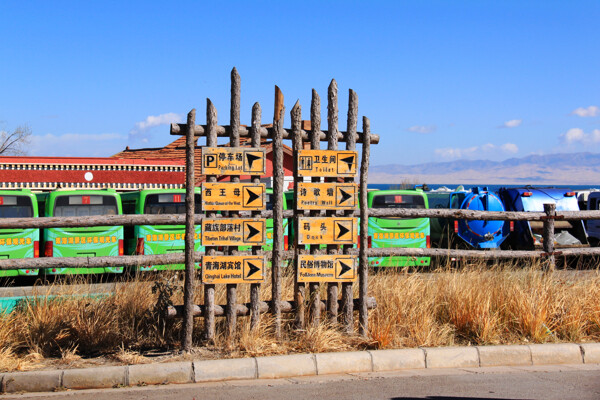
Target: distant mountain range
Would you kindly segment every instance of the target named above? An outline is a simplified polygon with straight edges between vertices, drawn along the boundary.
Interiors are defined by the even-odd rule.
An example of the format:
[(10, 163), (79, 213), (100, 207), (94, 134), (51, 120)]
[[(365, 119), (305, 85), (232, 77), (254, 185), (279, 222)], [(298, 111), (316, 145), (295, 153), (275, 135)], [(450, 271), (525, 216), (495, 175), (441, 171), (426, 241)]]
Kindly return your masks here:
[(565, 153), (545, 155), (532, 155), (521, 158), (511, 158), (500, 162), (485, 160), (460, 160), (449, 162), (427, 163), (409, 166), (396, 164), (380, 165), (371, 165), (369, 169), (369, 183), (412, 183), (453, 184), (531, 184), (600, 185), (600, 153), (583, 153)]

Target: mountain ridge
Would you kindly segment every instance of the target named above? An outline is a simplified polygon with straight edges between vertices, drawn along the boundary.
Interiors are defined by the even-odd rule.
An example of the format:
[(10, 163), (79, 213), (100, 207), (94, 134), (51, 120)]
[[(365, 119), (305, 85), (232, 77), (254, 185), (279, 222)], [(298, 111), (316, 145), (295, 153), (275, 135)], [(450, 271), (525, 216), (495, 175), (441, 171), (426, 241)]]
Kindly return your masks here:
[(413, 165), (391, 164), (373, 166), (369, 167), (369, 183), (399, 183), (409, 181), (424, 182), (438, 184), (452, 182), (502, 184), (520, 183), (543, 184), (600, 184), (600, 153), (580, 152), (578, 153), (559, 153), (543, 155), (531, 155), (519, 158), (514, 157), (502, 161), (480, 160), (460, 160), (444, 162), (435, 162)]

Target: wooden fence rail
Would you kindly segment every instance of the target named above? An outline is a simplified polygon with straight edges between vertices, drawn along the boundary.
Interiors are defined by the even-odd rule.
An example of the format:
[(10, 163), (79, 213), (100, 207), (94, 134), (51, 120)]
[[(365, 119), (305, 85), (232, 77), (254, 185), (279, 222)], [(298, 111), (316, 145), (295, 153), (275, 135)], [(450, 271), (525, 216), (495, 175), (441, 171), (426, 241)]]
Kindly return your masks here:
[[(88, 257), (40, 258), (6, 259), (0, 260), (0, 270), (34, 269), (62, 267), (67, 268), (91, 268), (124, 266), (125, 267), (135, 267), (151, 265), (184, 264), (185, 260), (184, 252), (154, 255), (118, 256)], [(438, 257), (488, 259), (530, 259), (544, 257), (550, 255), (544, 250), (471, 250), (428, 248), (371, 248), (364, 250), (367, 257), (407, 256), (412, 257)], [(600, 247), (571, 248), (557, 249), (551, 254), (563, 256), (600, 256)], [(284, 251), (281, 255), (281, 260), (294, 260), (294, 251)], [(201, 262), (204, 252), (194, 252), (194, 262)], [(360, 255), (360, 249), (346, 249), (348, 255)], [(272, 255), (269, 251), (263, 254), (268, 261), (272, 261)], [(223, 255), (226, 253), (214, 251), (213, 255)]]
[[(185, 124), (172, 123), (171, 126), (171, 135), (181, 135), (185, 133), (187, 129)], [(231, 127), (226, 125), (224, 126), (216, 126), (216, 132), (218, 137), (230, 137)], [(276, 128), (270, 128), (260, 127), (260, 136), (263, 138), (272, 138)], [(206, 136), (206, 125), (195, 125), (195, 136)], [(239, 130), (240, 137), (251, 137), (251, 129), (241, 126), (240, 125)], [(294, 133), (292, 129), (283, 129), (283, 135), (282, 139), (292, 139)], [(311, 133), (300, 129), (300, 134), (303, 141), (310, 141)], [(342, 131), (338, 131), (337, 135), (338, 141), (345, 141), (347, 138), (347, 132)], [(375, 134), (370, 134), (370, 144), (379, 144), (379, 135)], [(328, 131), (320, 131), (319, 141), (327, 141)], [(362, 136), (359, 131), (359, 137), (356, 143), (363, 143)]]
[[(169, 319), (176, 318), (181, 318), (183, 315), (183, 306), (169, 306), (165, 312), (165, 317)], [(297, 302), (293, 301), (281, 301), (279, 306), (282, 313), (288, 313), (297, 312)], [(244, 304), (237, 304), (236, 309), (237, 316), (246, 316), (251, 315), (252, 303), (248, 303)], [(259, 301), (258, 306), (261, 313), (267, 313), (272, 307), (272, 302)], [(205, 307), (202, 305), (194, 305), (193, 310), (194, 317), (198, 317), (203, 316)], [(215, 305), (215, 316), (225, 316), (226, 305)], [(375, 297), (367, 297), (367, 309), (374, 309), (377, 304)], [(321, 311), (325, 311), (327, 309), (327, 305), (325, 301), (321, 301), (320, 304)], [(353, 306), (358, 307), (359, 303), (358, 299), (353, 299)], [(343, 301), (339, 300), (337, 305), (341, 307), (343, 305)]]
[[(369, 217), (429, 218), (446, 218), (470, 220), (533, 221), (543, 221), (548, 219), (561, 220), (585, 220), (600, 219), (600, 210), (584, 211), (557, 211), (555, 216), (549, 217), (545, 212), (509, 212), (481, 211), (446, 209), (389, 209), (369, 208)], [(82, 227), (105, 226), (163, 225), (185, 225), (186, 219), (185, 214), (173, 214), (151, 215), (124, 215), (77, 217), (48, 217), (26, 218), (0, 218), (0, 229), (21, 228)], [(252, 217), (273, 218), (273, 210), (264, 210)], [(195, 214), (194, 219), (195, 225), (200, 225), (205, 217), (201, 214)], [(283, 218), (293, 218), (293, 210), (283, 210)], [(360, 211), (353, 211), (351, 216), (360, 217)], [(241, 212), (240, 216), (250, 216), (250, 212)], [(213, 218), (221, 218), (223, 215), (217, 214)]]

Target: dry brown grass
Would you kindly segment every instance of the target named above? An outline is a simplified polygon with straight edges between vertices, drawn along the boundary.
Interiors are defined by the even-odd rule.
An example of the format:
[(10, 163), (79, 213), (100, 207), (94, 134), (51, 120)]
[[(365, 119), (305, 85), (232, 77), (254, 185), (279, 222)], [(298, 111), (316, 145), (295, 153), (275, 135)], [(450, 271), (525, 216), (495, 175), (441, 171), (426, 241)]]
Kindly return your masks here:
[[(257, 330), (251, 330), (249, 317), (238, 317), (238, 328), (233, 342), (226, 339), (224, 318), (217, 318), (217, 337), (214, 343), (199, 349), (203, 357), (246, 357), (305, 352), (323, 352), (373, 348), (397, 348), (423, 346), (445, 346), (459, 344), (491, 344), (600, 341), (600, 273), (596, 271), (583, 276), (545, 273), (537, 265), (521, 268), (509, 265), (489, 267), (482, 264), (455, 270), (448, 268), (427, 274), (400, 273), (396, 271), (385, 271), (370, 277), (369, 294), (377, 299), (378, 307), (370, 312), (369, 339), (343, 334), (339, 328), (322, 318), (323, 322), (316, 326), (309, 325), (306, 330), (294, 330), (292, 320), (285, 320), (282, 340), (276, 340), (270, 315), (263, 315)], [(79, 365), (86, 358), (103, 355), (113, 362), (131, 364), (149, 362), (144, 352), (149, 349), (171, 352), (178, 349), (181, 321), (174, 321), (162, 333), (152, 310), (158, 298), (152, 291), (152, 281), (123, 284), (114, 294), (102, 297), (92, 297), (74, 293), (71, 297), (45, 297), (26, 301), (11, 314), (0, 315), (0, 370), (6, 371), (30, 369), (49, 360), (60, 366)], [(283, 292), (284, 299), (291, 299), (293, 294), (293, 276), (284, 276)], [(238, 292), (238, 302), (249, 302), (249, 288), (242, 284)], [(218, 304), (225, 304), (225, 288), (217, 286), (215, 298)], [(202, 318), (196, 320), (196, 341), (201, 345)], [(261, 298), (270, 298), (270, 282), (261, 287)], [(175, 290), (171, 300), (176, 304), (182, 304), (182, 293)], [(201, 304), (203, 293), (199, 290), (195, 299)], [(325, 284), (320, 294), (325, 297)]]

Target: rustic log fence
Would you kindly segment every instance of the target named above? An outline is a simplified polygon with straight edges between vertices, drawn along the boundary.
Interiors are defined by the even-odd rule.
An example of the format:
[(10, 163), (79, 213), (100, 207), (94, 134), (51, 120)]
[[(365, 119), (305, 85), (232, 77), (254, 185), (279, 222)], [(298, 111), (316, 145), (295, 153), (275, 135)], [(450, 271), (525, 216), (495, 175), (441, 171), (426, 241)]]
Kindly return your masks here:
[[(510, 212), (478, 211), (447, 209), (377, 209), (369, 208), (370, 217), (442, 218), (473, 220), (527, 221), (584, 220), (600, 219), (600, 211), (557, 211), (549, 217), (545, 212)], [(536, 250), (469, 250), (438, 248), (361, 248), (348, 249), (349, 254), (358, 255), (363, 253), (367, 257), (398, 256), (440, 256), (485, 259), (503, 259), (544, 257), (551, 253), (568, 256), (589, 255), (596, 256), (600, 255), (600, 247), (567, 248)], [(185, 252), (154, 255), (83, 257), (8, 259), (0, 259), (0, 270), (5, 270), (50, 268), (60, 266), (85, 268), (119, 266), (127, 266), (131, 267), (149, 265), (183, 264), (185, 260)], [(120, 226), (149, 225), (185, 225), (185, 215), (175, 214), (161, 215), (131, 215), (84, 217), (0, 218), (0, 228), (4, 229), (66, 227)], [(294, 250), (280, 252), (280, 260), (291, 260), (295, 258)], [(201, 225), (205, 217), (197, 213), (194, 218), (195, 225)], [(260, 211), (260, 217), (272, 219), (273, 211)], [(361, 242), (365, 243), (368, 232), (361, 226)], [(195, 263), (200, 261), (205, 252), (194, 252)], [(282, 218), (292, 218), (294, 213), (290, 210), (285, 210)], [(271, 261), (274, 256), (270, 253), (265, 253), (266, 260)], [(214, 250), (214, 254), (221, 255), (225, 253)], [(549, 228), (547, 236), (552, 236)], [(355, 211), (354, 216), (361, 215)], [(217, 214), (216, 218), (224, 217)]]
[[(318, 94), (313, 90), (311, 105), (311, 127), (309, 131), (302, 130), (300, 103), (296, 103), (291, 112), (291, 129), (284, 128), (283, 94), (277, 87), (272, 128), (261, 127), (261, 110), (258, 102), (253, 106), (251, 128), (240, 127), (240, 79), (235, 68), (232, 72), (230, 126), (217, 126), (217, 110), (207, 98), (207, 125), (196, 125), (195, 110), (190, 111), (186, 124), (171, 124), (171, 135), (186, 135), (186, 215), (131, 215), (92, 217), (68, 217), (0, 219), (0, 228), (32, 228), (105, 226), (153, 224), (186, 226), (186, 252), (172, 254), (82, 258), (49, 258), (0, 260), (0, 270), (49, 268), (57, 266), (85, 268), (89, 267), (159, 265), (185, 263), (184, 305), (172, 307), (165, 311), (169, 317), (184, 317), (182, 344), (186, 351), (192, 347), (193, 317), (204, 316), (203, 339), (212, 342), (215, 337), (215, 316), (226, 315), (228, 339), (232, 338), (238, 315), (250, 315), (252, 329), (257, 327), (260, 314), (269, 311), (273, 314), (275, 335), (281, 338), (281, 312), (295, 312), (296, 327), (301, 329), (306, 327), (307, 301), (313, 325), (319, 323), (321, 312), (325, 309), (331, 322), (340, 321), (345, 332), (354, 331), (354, 309), (358, 307), (360, 335), (368, 335), (368, 309), (374, 306), (374, 300), (367, 297), (368, 273), (368, 257), (385, 256), (440, 256), (470, 258), (522, 258), (545, 257), (549, 267), (554, 268), (554, 255), (600, 255), (600, 248), (568, 249), (556, 251), (553, 246), (554, 219), (600, 219), (600, 211), (556, 212), (552, 204), (545, 207), (545, 212), (496, 212), (436, 209), (368, 209), (366, 197), (370, 146), (379, 142), (379, 136), (370, 133), (370, 119), (363, 117), (363, 132), (357, 132), (358, 99), (353, 90), (349, 91), (347, 130), (341, 133), (338, 128), (337, 83), (333, 79), (328, 90), (328, 131), (321, 131), (321, 108)], [(360, 218), (360, 244), (368, 243), (368, 217), (447, 218), (471, 220), (519, 220), (544, 221), (544, 251), (459, 250), (455, 249), (401, 248), (372, 249), (362, 246), (328, 244), (326, 251), (332, 258), (341, 255), (358, 256), (359, 299), (352, 299), (353, 282), (343, 282), (340, 301), (337, 282), (327, 282), (327, 301), (322, 301), (319, 296), (319, 282), (308, 282), (310, 295), (306, 295), (305, 283), (298, 281), (298, 262), (292, 262), (296, 272), (293, 301), (281, 300), (281, 270), (284, 260), (296, 260), (307, 251), (299, 240), (299, 218), (319, 217)], [(249, 137), (253, 148), (261, 146), (261, 139), (271, 139), (273, 148), (273, 209), (267, 211), (231, 212), (220, 215), (213, 211), (206, 212), (206, 216), (194, 214), (194, 159), (197, 137), (206, 136), (206, 147), (217, 147), (217, 137), (229, 137), (232, 148), (240, 146), (240, 137)], [(295, 200), (294, 210), (283, 211), (284, 182), (283, 139), (291, 139), (294, 156), (294, 181), (296, 186), (305, 180), (298, 173), (297, 153), (307, 145), (313, 150), (320, 150), (320, 142), (327, 142), (328, 151), (337, 151), (339, 142), (345, 142), (347, 151), (355, 151), (357, 143), (362, 143), (359, 184), (360, 210), (353, 209), (320, 211), (302, 209)], [(251, 283), (250, 304), (237, 304), (237, 284), (227, 283), (227, 305), (215, 305), (215, 285), (202, 282), (204, 293), (204, 305), (192, 304), (195, 291), (195, 262), (202, 262), (203, 256), (232, 255), (238, 254), (263, 255), (272, 262), (272, 298), (266, 302), (259, 299), (260, 283)], [(205, 252), (194, 252), (195, 225), (201, 225), (206, 218), (237, 218), (245, 215), (273, 219), (273, 250), (266, 253), (258, 245), (245, 252), (227, 245), (221, 252), (216, 246), (205, 246)], [(293, 220), (295, 244), (293, 250), (284, 251), (283, 219)], [(315, 255), (323, 254), (318, 244), (309, 244), (308, 254)], [(324, 175), (323, 183), (339, 181), (334, 175)], [(207, 182), (216, 183), (217, 176), (207, 174)], [(260, 183), (260, 175), (251, 175), (251, 182)], [(355, 177), (345, 177), (340, 180), (351, 184)], [(230, 181), (239, 183), (239, 176), (233, 175)], [(311, 181), (320, 183), (323, 179), (312, 176)]]

